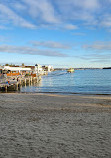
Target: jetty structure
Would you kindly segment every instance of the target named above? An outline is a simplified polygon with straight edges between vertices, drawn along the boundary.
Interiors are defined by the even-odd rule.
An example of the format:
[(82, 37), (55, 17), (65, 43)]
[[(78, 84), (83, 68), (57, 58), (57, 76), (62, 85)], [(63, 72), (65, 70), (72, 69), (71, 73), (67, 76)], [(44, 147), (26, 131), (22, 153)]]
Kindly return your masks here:
[(22, 86), (31, 85), (34, 83), (35, 85), (35, 83), (39, 83), (40, 79), (41, 81), (41, 76), (43, 75), (47, 75), (48, 73), (49, 72), (45, 70), (47, 69), (43, 69), (41, 65), (37, 64), (34, 66), (0, 66), (0, 91), (16, 91), (20, 90), (20, 89)]

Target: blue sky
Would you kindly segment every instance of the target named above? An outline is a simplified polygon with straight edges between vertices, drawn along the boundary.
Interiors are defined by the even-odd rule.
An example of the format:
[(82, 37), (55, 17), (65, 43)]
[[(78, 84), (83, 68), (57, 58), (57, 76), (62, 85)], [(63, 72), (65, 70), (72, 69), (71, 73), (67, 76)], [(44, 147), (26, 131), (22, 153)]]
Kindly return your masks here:
[(33, 65), (37, 63), (44, 65), (44, 64), (48, 65), (50, 64), (56, 67), (104, 67), (111, 66), (111, 10), (110, 8), (111, 4), (111, 0), (18, 0), (1, 0), (0, 3), (0, 64), (11, 63), (16, 64), (20, 64), (24, 63), (27, 65)]

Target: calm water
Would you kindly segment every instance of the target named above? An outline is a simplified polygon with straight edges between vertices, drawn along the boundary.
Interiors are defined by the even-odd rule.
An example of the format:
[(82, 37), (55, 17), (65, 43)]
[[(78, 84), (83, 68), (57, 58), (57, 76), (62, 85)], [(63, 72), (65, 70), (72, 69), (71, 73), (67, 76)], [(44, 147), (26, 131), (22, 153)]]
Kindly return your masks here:
[(110, 70), (106, 69), (108, 70), (96, 69), (98, 70), (77, 70), (73, 73), (68, 73), (65, 71), (56, 71), (51, 73), (50, 72), (48, 76), (43, 76), (41, 81), (38, 85), (34, 85), (29, 87), (23, 87), (21, 90), (21, 92), (52, 92), (65, 93), (72, 94), (70, 93), (88, 94), (111, 94), (111, 68)]

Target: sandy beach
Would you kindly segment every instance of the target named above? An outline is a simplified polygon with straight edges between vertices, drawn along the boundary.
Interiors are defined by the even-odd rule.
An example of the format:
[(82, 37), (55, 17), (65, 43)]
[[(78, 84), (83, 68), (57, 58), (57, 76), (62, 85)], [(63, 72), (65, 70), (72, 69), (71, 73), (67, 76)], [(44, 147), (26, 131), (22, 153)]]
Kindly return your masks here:
[(45, 94), (29, 93), (28, 94), (22, 93), (17, 93), (5, 94), (1, 93), (0, 96), (0, 158), (110, 158), (111, 156), (111, 96), (109, 95), (84, 96), (70, 95)]

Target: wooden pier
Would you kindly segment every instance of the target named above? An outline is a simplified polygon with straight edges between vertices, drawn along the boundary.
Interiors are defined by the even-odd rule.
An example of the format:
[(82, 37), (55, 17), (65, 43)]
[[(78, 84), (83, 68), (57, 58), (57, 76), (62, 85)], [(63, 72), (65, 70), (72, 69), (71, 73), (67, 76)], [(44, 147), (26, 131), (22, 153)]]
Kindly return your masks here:
[(41, 79), (41, 75), (36, 75), (38, 76), (34, 76), (22, 77), (19, 76), (9, 77), (6, 79), (1, 81), (0, 84), (0, 91), (6, 91), (4, 92), (12, 91), (16, 91), (21, 90), (19, 89), (23, 86), (29, 85), (29, 86), (36, 83), (40, 83), (39, 82)]

